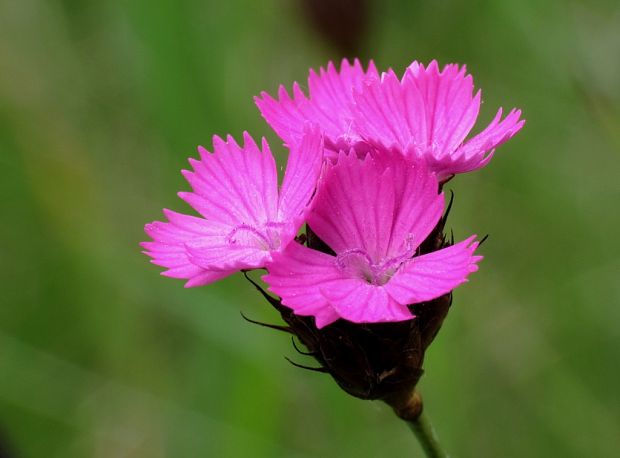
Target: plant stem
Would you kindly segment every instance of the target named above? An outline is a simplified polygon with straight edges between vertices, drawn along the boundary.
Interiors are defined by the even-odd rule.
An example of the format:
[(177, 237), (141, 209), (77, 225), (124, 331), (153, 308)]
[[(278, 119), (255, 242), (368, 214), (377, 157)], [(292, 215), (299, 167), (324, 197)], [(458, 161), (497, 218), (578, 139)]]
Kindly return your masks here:
[(444, 451), (439, 442), (434, 429), (427, 416), (422, 412), (413, 420), (405, 420), (406, 422), (417, 438), (421, 446), (425, 452), (428, 458), (448, 458), (448, 454)]

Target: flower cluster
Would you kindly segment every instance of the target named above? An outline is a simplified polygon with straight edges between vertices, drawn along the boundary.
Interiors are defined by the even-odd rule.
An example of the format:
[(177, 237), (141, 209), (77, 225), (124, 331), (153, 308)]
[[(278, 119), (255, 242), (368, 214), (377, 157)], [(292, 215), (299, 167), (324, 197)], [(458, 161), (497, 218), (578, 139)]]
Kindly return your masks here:
[[(178, 194), (201, 215), (192, 217), (164, 209), (167, 221), (148, 224), (144, 230), (153, 240), (142, 244), (154, 263), (167, 269), (162, 275), (187, 280), (186, 287), (206, 285), (241, 270), (267, 269), (263, 278), (270, 290), (293, 315), (312, 318), (318, 330), (340, 320), (352, 323), (400, 322), (414, 319), (413, 306), (446, 296), (474, 272), (481, 257), (474, 254), (478, 244), (473, 236), (457, 243), (435, 243), (443, 227), (444, 199), (442, 184), (454, 175), (480, 168), (489, 162), (496, 147), (516, 134), (523, 125), (519, 110), (512, 110), (503, 118), (501, 108), (491, 123), (477, 135), (465, 140), (476, 122), (481, 102), (480, 90), (474, 94), (473, 80), (463, 67), (451, 64), (440, 70), (435, 60), (426, 67), (414, 61), (400, 78), (392, 70), (379, 74), (372, 61), (366, 71), (356, 59), (352, 65), (345, 59), (338, 70), (332, 63), (318, 72), (310, 71), (307, 94), (295, 83), (291, 95), (281, 86), (277, 98), (264, 93), (255, 99), (259, 110), (290, 151), (281, 186), (274, 158), (265, 139), (260, 146), (246, 132), (242, 146), (232, 138), (214, 138), (212, 152), (199, 148), (200, 160), (189, 159), (193, 171), (182, 171), (193, 191)], [(306, 233), (298, 234), (305, 223)]]

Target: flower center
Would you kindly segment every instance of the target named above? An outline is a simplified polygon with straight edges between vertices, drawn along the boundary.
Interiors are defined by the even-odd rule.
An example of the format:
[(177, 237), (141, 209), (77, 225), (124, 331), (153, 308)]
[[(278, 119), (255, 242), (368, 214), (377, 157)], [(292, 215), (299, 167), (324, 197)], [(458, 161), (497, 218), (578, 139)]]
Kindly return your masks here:
[(254, 248), (263, 251), (271, 251), (276, 250), (280, 247), (281, 241), (281, 232), (285, 224), (278, 222), (269, 222), (258, 227), (243, 223), (231, 230), (226, 237), (226, 241), (231, 245), (247, 248)]
[(375, 263), (365, 250), (357, 249), (351, 249), (337, 255), (336, 262), (339, 269), (347, 276), (351, 278), (358, 278), (363, 280), (370, 284), (380, 286), (386, 284), (406, 259), (402, 255)]
[(414, 256), (416, 248), (414, 245), (414, 239), (412, 234), (408, 234), (400, 254), (392, 257), (384, 258), (377, 262), (363, 249), (350, 249), (338, 254), (336, 258), (336, 263), (341, 272), (350, 278), (356, 278), (361, 279), (372, 285), (382, 286), (387, 283), (400, 267)]

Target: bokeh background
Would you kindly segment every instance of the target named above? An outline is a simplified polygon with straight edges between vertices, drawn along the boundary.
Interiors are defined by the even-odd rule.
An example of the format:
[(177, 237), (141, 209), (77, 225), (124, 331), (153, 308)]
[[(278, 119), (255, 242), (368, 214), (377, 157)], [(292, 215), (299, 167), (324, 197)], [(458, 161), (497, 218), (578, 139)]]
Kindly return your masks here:
[(393, 67), (400, 73), (411, 60), (467, 63), (485, 97), (480, 125), (490, 120), (497, 106), (523, 108), (527, 123), (522, 133), (500, 149), (488, 168), (450, 182), (457, 197), (449, 224), (458, 239), (472, 233), (491, 235), (481, 250), (486, 258), (472, 282), (456, 291), (454, 306), (437, 340), (429, 350), (421, 386), (428, 411), (446, 448), (456, 457), (620, 457), (620, 243), (620, 4), (616, 1), (408, 1), (164, 0), (158, 1), (0, 0), (0, 457), (346, 457), (423, 456), (412, 435), (384, 405), (346, 397), (327, 376), (292, 367), (282, 356), (312, 364), (295, 353), (287, 336), (244, 322), (238, 311), (276, 324), (280, 319), (239, 275), (205, 288), (185, 290), (180, 281), (163, 278), (140, 252), (144, 223), (161, 217), (161, 207), (189, 210), (174, 193), (189, 188), (179, 173), (199, 143), (209, 146), (212, 134), (240, 136), (243, 129), (270, 138), (284, 163), (284, 151), (255, 108), (251, 98), (262, 90), (275, 91), (279, 83), (305, 82), (308, 69), (347, 55), (375, 59), (380, 68)]

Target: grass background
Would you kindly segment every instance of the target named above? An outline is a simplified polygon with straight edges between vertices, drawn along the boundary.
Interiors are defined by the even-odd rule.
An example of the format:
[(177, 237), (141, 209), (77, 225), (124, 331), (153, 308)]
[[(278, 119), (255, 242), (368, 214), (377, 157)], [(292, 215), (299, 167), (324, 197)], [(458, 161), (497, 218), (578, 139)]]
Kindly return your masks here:
[[(244, 129), (279, 144), (254, 107), (251, 97), (266, 89), (273, 93), (279, 83), (304, 82), (307, 70), (343, 56), (309, 23), (298, 3), (283, 0), (173, 1), (0, 0), (0, 451), (0, 457), (200, 457), (423, 456), (409, 431), (382, 405), (346, 397), (327, 376), (302, 371), (287, 364), (282, 355), (295, 356), (287, 337), (242, 321), (239, 309), (259, 320), (278, 321), (276, 315), (238, 275), (209, 287), (185, 290), (180, 282), (163, 278), (139, 251), (144, 223), (161, 217), (160, 208), (188, 209), (174, 194), (187, 186), (179, 172), (199, 144), (209, 145), (212, 134), (240, 136)], [(359, 56), (400, 71), (412, 60), (466, 63), (485, 93), (481, 122), (489, 121), (497, 106), (521, 106), (528, 122), (520, 134), (501, 148), (487, 169), (451, 181), (457, 199), (449, 222), (458, 239), (473, 233), (492, 235), (482, 249), (486, 258), (472, 282), (457, 291), (453, 310), (428, 354), (421, 389), (443, 444), (456, 457), (608, 457), (620, 454), (620, 264), (618, 239), (620, 187), (620, 7), (616, 1), (389, 1), (368, 3), (368, 26), (359, 45)]]

